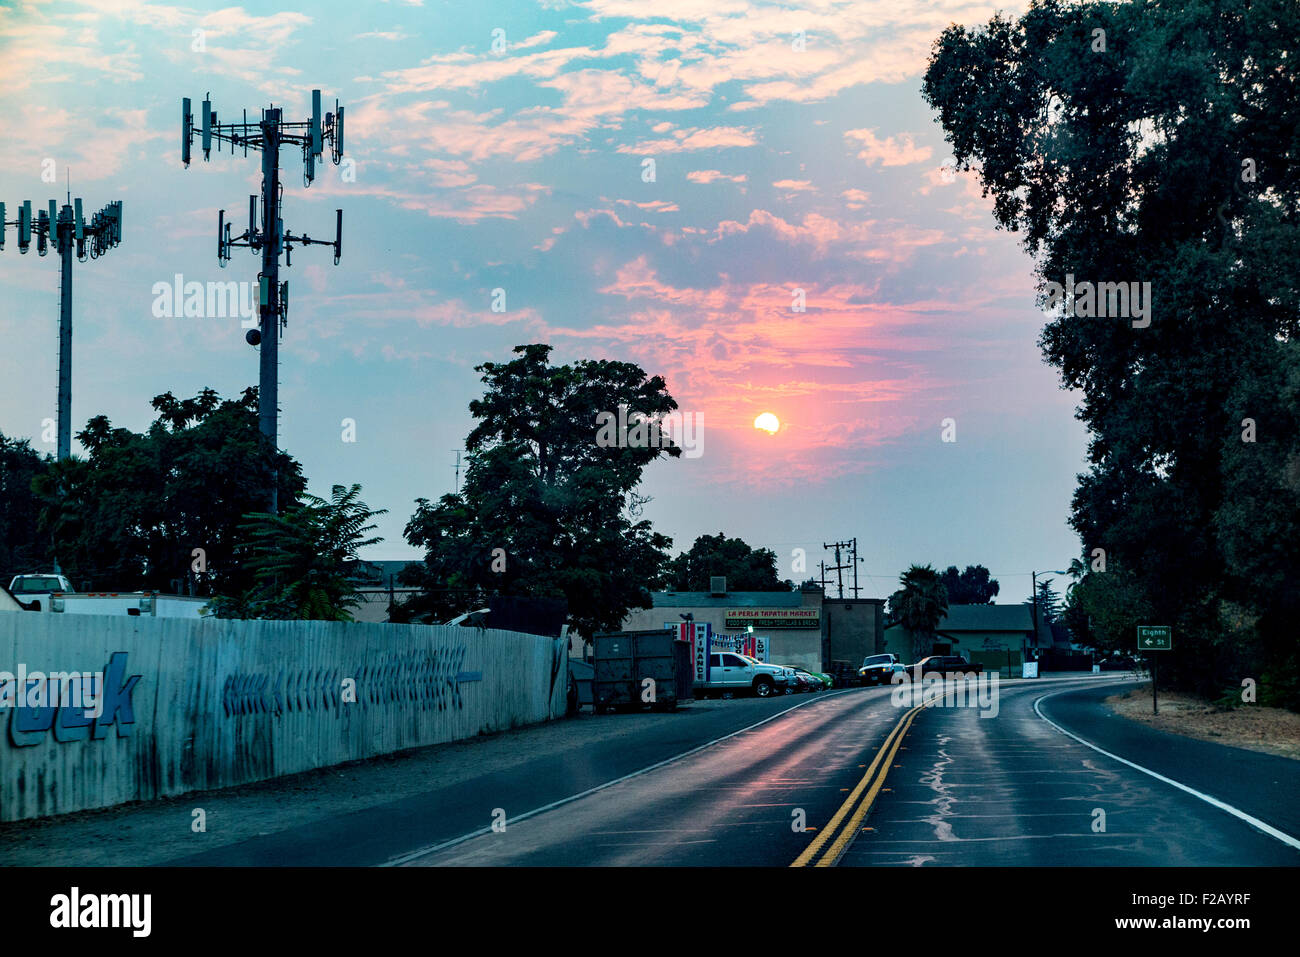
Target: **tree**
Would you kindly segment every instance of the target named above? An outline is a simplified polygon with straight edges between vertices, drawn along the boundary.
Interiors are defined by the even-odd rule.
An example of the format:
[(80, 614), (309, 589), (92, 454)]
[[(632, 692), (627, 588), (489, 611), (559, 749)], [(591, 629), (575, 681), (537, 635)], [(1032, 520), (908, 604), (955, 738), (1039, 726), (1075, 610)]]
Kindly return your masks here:
[(710, 579), (714, 576), (726, 576), (728, 591), (792, 591), (793, 583), (778, 578), (776, 553), (766, 548), (753, 549), (740, 538), (728, 538), (721, 532), (715, 536), (700, 535), (689, 550), (681, 553), (668, 564), (666, 588), (670, 590), (706, 592), (710, 590)]
[(913, 658), (919, 658), (930, 654), (938, 625), (945, 616), (948, 608), (948, 597), (939, 573), (931, 566), (913, 565), (900, 576), (900, 589), (891, 595), (889, 602), (891, 617), (913, 636)]
[[(1077, 415), (1090, 429), (1089, 465), (1073, 497), (1071, 522), (1089, 555), (1098, 546), (1129, 571), (1123, 586), (1106, 589), (1129, 597), (1181, 635), (1161, 674), (1203, 691), (1219, 690), (1228, 620), (1250, 632), (1241, 648), (1255, 647), (1281, 669), (1294, 647), (1295, 589), (1275, 586), (1300, 580), (1300, 490), (1292, 479), (1297, 397), (1285, 388), (1300, 323), (1294, 263), (1300, 250), (1300, 167), (1293, 161), (1300, 120), (1294, 65), (1300, 9), (1292, 0), (1134, 0), (1114, 4), (1036, 0), (1018, 21), (996, 16), (979, 32), (952, 25), (935, 41), (922, 92), (938, 114), (960, 169), (976, 170), (1000, 226), (1020, 232), (1037, 265), (1044, 305), (1056, 307), (1039, 340), (1045, 358), (1083, 398)], [(1062, 297), (1068, 277), (1084, 283), (1139, 283), (1128, 315), (1093, 316), (1101, 299)], [(1275, 441), (1245, 441), (1246, 419), (1253, 419)], [(1124, 301), (1114, 287), (1104, 297), (1120, 311)], [(1230, 668), (1244, 668), (1252, 652), (1236, 658)]]
[(288, 455), (271, 447), (258, 430), (256, 389), (246, 389), (238, 400), (225, 400), (208, 388), (191, 399), (178, 400), (168, 392), (151, 400), (158, 417), (144, 434), (113, 427), (106, 416), (95, 416), (77, 436), (87, 451), (86, 458), (54, 462), (33, 484), (42, 505), (41, 526), (68, 577), (79, 587), (88, 580), (96, 590), (172, 589), (175, 579), (192, 580), (200, 594), (239, 593), (253, 586), (253, 580), (233, 557), (242, 540), (244, 515), (266, 509), (265, 491), (274, 472), (281, 509), (293, 508), (305, 486), (299, 465)]
[(1104, 654), (1134, 654), (1137, 625), (1154, 621), (1153, 612), (1139, 580), (1121, 565), (1113, 565), (1105, 572), (1092, 572), (1084, 575), (1078, 583), (1068, 591), (1062, 611), (1062, 619), (1077, 641)]
[(647, 464), (661, 457), (678, 457), (682, 450), (655, 427), (610, 444), (599, 430), (623, 406), (629, 421), (639, 416), (656, 421), (678, 407), (659, 376), (650, 377), (634, 363), (582, 360), (569, 365), (551, 366), (549, 345), (535, 344), (515, 347), (516, 360), (477, 366), (486, 388), (483, 398), (470, 403), (470, 412), (478, 421), (465, 441), (470, 460), (462, 490), (432, 503), (421, 497), (404, 533), (409, 543), (426, 551), (424, 564), (407, 569), (403, 579), (421, 592), (394, 612), (394, 620), (437, 620), (455, 609), (452, 599), (475, 607), (492, 594), (566, 598), (575, 629), (588, 639), (597, 631), (617, 629), (633, 607), (650, 607), (650, 587), (660, 582), (671, 540), (653, 531), (648, 520), (633, 521), (628, 502)]
[(1043, 621), (1050, 625), (1059, 620), (1061, 608), (1061, 596), (1052, 586), (1053, 579), (1047, 578), (1038, 582), (1036, 600), (1037, 613)]
[(52, 557), (48, 537), (39, 532), (40, 504), (32, 488), (32, 481), (48, 469), (52, 460), (48, 455), (41, 455), (31, 448), (28, 440), (10, 439), (0, 433), (0, 584), (7, 584), (14, 575), (47, 570)]
[(991, 603), (1001, 590), (998, 581), (991, 578), (989, 570), (982, 565), (968, 566), (960, 574), (956, 566), (949, 566), (942, 574), (941, 578), (951, 604), (984, 604)]
[(369, 521), (387, 510), (370, 510), (359, 498), (361, 487), (355, 483), (348, 488), (334, 484), (329, 502), (310, 494), (281, 514), (254, 513), (240, 526), (246, 540), (236, 550), (236, 557), (252, 575), (256, 585), (240, 594), (220, 597), (211, 603), (218, 617), (237, 618), (354, 621), (349, 610), (359, 604), (352, 574), (361, 549), (384, 541), (381, 537), (364, 537), (377, 527)]

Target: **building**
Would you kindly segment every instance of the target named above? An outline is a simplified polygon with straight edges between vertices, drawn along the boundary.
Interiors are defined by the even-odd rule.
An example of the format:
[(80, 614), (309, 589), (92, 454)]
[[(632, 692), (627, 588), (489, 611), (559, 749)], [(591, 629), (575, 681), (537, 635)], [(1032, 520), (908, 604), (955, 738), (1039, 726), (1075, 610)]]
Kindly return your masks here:
[(350, 610), (356, 621), (371, 623), (387, 623), (390, 606), (395, 602), (399, 603), (418, 593), (419, 589), (398, 584), (402, 570), (410, 565), (419, 565), (418, 561), (399, 561), (383, 560), (373, 561), (359, 560), (349, 579), (356, 587), (357, 606)]
[(632, 610), (624, 621), (623, 630), (646, 630), (678, 625), (689, 616), (691, 621), (710, 623), (714, 634), (740, 634), (752, 626), (756, 635), (768, 638), (770, 662), (821, 671), (823, 628), (822, 606), (823, 596), (820, 590), (777, 592), (727, 592), (724, 578), (713, 578), (714, 588), (709, 592), (668, 592), (652, 593), (652, 607)]
[(930, 650), (916, 648), (913, 634), (897, 622), (885, 627), (882, 651), (896, 654), (903, 663), (911, 663), (929, 654), (962, 655), (972, 662), (982, 664), (986, 670), (1019, 675), (1022, 662), (1036, 660), (1043, 652), (1052, 649), (1054, 642), (1053, 630), (1041, 617), (1036, 630), (1032, 605), (969, 604), (950, 606), (939, 624)]
[(821, 672), (829, 671), (835, 661), (847, 661), (852, 668), (861, 664), (862, 658), (875, 652), (882, 633), (884, 599), (829, 599), (819, 587), (783, 592), (728, 592), (724, 577), (716, 577), (710, 592), (653, 592), (651, 608), (630, 611), (622, 626), (624, 630), (646, 630), (678, 625), (689, 616), (692, 621), (710, 623), (715, 634), (741, 634), (753, 627), (755, 635), (767, 638), (770, 662)]

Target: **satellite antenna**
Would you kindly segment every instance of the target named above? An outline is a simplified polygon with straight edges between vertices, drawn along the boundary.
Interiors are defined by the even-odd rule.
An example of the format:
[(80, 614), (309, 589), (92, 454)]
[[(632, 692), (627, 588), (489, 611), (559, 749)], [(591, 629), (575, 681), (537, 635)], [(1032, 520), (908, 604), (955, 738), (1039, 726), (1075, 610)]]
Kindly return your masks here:
[[(249, 148), (262, 152), (262, 182), (259, 223), (258, 196), (250, 196), (248, 226), (241, 235), (232, 235), (232, 224), (225, 221), (225, 209), (218, 211), (218, 262), (223, 266), (230, 260), (232, 247), (244, 247), (261, 254), (259, 328), (247, 330), (246, 341), (260, 349), (258, 399), (259, 429), (272, 445), (277, 446), (278, 416), (278, 341), (287, 322), (288, 284), (278, 281), (280, 252), (284, 253), (286, 267), (290, 267), (293, 246), (332, 245), (335, 265), (340, 262), (342, 246), (342, 210), (337, 208), (335, 238), (329, 241), (287, 231), (282, 218), (283, 188), (280, 179), (279, 149), (285, 144), (301, 147), (304, 163), (304, 187), (309, 187), (316, 176), (316, 162), (329, 144), (332, 162), (337, 166), (343, 157), (343, 108), (336, 103), (336, 112), (321, 115), (321, 91), (311, 90), (312, 113), (309, 121), (287, 122), (281, 109), (270, 105), (261, 111), (261, 119), (250, 123), (245, 109), (242, 122), (220, 124), (209, 93), (202, 100), (199, 129), (204, 160), (208, 162), (213, 142), (242, 147), (246, 156)], [(181, 159), (188, 168), (196, 125), (190, 98), (182, 98)], [(268, 491), (268, 512), (277, 513), (275, 477)]]

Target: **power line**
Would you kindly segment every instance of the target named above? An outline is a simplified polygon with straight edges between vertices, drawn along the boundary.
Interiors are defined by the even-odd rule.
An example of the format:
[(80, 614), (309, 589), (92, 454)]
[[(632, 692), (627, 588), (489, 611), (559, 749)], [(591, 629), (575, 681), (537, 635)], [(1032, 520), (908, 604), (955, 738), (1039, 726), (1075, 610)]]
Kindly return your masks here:
[[(844, 595), (843, 569), (851, 569), (853, 573), (853, 583), (850, 587), (854, 598), (858, 598), (861, 588), (858, 584), (858, 574), (857, 565), (863, 561), (857, 554), (856, 537), (848, 540), (822, 544), (824, 549), (834, 549), (835, 564), (830, 566), (824, 566), (825, 571), (836, 571), (838, 597), (842, 599)], [(842, 550), (847, 553), (847, 562), (842, 561)]]

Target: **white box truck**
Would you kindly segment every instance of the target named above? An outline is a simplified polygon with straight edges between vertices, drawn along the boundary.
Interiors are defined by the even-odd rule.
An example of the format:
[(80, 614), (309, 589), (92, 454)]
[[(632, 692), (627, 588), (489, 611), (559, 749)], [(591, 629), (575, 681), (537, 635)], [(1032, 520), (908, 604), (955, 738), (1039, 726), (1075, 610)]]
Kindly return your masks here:
[(172, 618), (201, 618), (209, 598), (163, 595), (151, 592), (97, 593), (55, 593), (50, 596), (50, 612), (64, 614), (125, 615)]
[(163, 595), (150, 591), (124, 592), (75, 592), (66, 578), (58, 573), (30, 574), (14, 576), (8, 590), (30, 610), (66, 614), (131, 615), (135, 616), (201, 618), (209, 598), (183, 596)]

